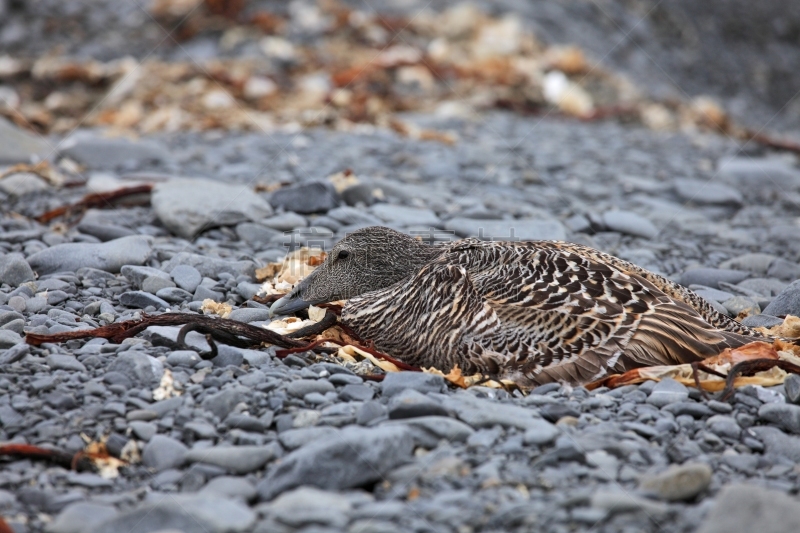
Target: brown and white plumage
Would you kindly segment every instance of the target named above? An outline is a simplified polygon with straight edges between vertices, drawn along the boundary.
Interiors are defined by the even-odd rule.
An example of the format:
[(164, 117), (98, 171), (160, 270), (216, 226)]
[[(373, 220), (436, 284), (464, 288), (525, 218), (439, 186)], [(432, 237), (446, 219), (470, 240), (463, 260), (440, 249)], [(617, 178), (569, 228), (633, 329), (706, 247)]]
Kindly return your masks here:
[[(761, 335), (715, 311), (705, 300), (677, 284), (620, 259), (581, 245), (550, 241), (520, 242), (485, 242), (469, 239), (437, 247), (427, 246), (386, 228), (366, 228), (347, 237), (335, 246), (322, 266), (303, 282), (276, 309), (286, 308), (289, 301), (311, 303), (349, 297), (341, 318), (361, 336), (374, 341), (377, 348), (407, 363), (449, 371), (456, 364), (466, 372), (478, 372), (513, 380), (525, 387), (558, 380), (575, 384), (638, 367), (693, 362), (754, 340)], [(402, 257), (399, 268), (377, 258), (384, 252)], [(377, 278), (364, 285), (370, 271)]]

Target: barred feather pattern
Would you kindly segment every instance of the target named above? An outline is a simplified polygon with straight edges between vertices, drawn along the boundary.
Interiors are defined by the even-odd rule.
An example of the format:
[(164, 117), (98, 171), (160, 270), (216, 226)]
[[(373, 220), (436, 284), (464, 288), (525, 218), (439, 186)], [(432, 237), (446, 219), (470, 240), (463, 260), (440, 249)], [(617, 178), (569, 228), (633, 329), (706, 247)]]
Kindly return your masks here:
[(362, 337), (372, 339), (379, 349), (412, 365), (450, 370), (456, 364), (466, 372), (480, 372), (494, 377), (511, 379), (523, 386), (534, 386), (556, 380), (576, 384), (642, 366), (691, 362), (715, 355), (725, 348), (743, 345), (762, 335), (716, 312), (705, 300), (680, 285), (620, 259), (581, 245), (549, 241), (527, 242), (489, 242), (467, 239), (445, 246), (430, 262), (398, 283), (350, 299), (343, 309), (342, 319)]

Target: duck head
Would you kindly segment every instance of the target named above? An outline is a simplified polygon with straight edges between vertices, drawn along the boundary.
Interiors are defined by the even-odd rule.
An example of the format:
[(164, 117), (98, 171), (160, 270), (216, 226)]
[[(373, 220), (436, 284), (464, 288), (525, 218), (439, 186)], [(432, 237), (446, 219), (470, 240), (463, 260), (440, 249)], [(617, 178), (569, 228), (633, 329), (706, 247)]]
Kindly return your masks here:
[(351, 298), (372, 291), (388, 287), (412, 275), (439, 253), (438, 249), (407, 235), (385, 227), (375, 226), (357, 230), (347, 235), (331, 249), (323, 263), (308, 276), (297, 284), (290, 293), (275, 302), (270, 309), (270, 316), (291, 314), (312, 305)]

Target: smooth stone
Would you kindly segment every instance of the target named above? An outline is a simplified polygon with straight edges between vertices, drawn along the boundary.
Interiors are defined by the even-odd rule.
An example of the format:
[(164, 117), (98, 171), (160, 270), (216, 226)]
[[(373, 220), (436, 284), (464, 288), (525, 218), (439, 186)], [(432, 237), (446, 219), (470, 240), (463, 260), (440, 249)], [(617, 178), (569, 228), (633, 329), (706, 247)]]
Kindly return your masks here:
[(289, 395), (301, 398), (310, 393), (318, 392), (319, 393), (324, 394), (335, 390), (334, 386), (327, 380), (322, 380), (303, 379), (290, 382), (286, 389)]
[(483, 240), (506, 241), (551, 240), (566, 240), (566, 229), (558, 220), (532, 219), (500, 220), (485, 220), (457, 217), (446, 221), (445, 228), (454, 232), (461, 237), (475, 237)]
[(91, 533), (151, 533), (155, 532), (170, 533), (242, 533), (252, 530), (257, 518), (256, 513), (240, 501), (206, 493), (207, 494), (165, 494), (157, 502), (141, 504), (94, 529)]
[(170, 270), (169, 275), (178, 287), (192, 294), (200, 284), (202, 280), (202, 276), (198, 270), (192, 266), (184, 264), (179, 264)]
[[(611, 489), (600, 489), (593, 494), (590, 501), (592, 507), (604, 511), (609, 514), (639, 512), (651, 517), (664, 515), (668, 510), (667, 505), (640, 497), (623, 490)], [(596, 522), (606, 517), (601, 517), (597, 520), (592, 515), (592, 522)]]
[(764, 445), (768, 454), (786, 458), (794, 462), (800, 462), (800, 437), (788, 435), (781, 430), (775, 427), (765, 426), (753, 426), (748, 431), (754, 433), (757, 437)]
[(785, 321), (783, 319), (762, 313), (757, 315), (751, 315), (744, 318), (741, 323), (748, 327), (754, 328), (761, 327), (770, 328), (781, 324)]
[(674, 181), (675, 185), (675, 190), (682, 200), (698, 204), (723, 205), (742, 205), (744, 201), (742, 194), (737, 190), (727, 185), (712, 181), (693, 179), (679, 178)]
[(142, 352), (132, 350), (128, 350), (117, 355), (107, 368), (107, 372), (118, 372), (126, 377), (134, 384), (146, 387), (153, 387), (158, 385), (164, 372), (163, 364), (157, 359)]
[(780, 189), (796, 189), (800, 184), (800, 171), (784, 159), (743, 156), (745, 157), (721, 158), (718, 162), (717, 173), (724, 180), (736, 181), (749, 187), (762, 187), (767, 184), (776, 186)]
[(115, 138), (101, 137), (89, 132), (80, 132), (66, 139), (63, 144), (62, 153), (92, 169), (98, 169), (111, 170), (132, 164), (153, 163), (164, 164), (172, 161), (171, 155), (163, 145), (155, 141), (147, 140), (132, 141), (124, 138)]
[(190, 301), (194, 298), (193, 294), (176, 287), (167, 287), (156, 291), (155, 296), (169, 303), (175, 304)]
[(719, 283), (724, 282), (734, 284), (739, 283), (750, 276), (749, 272), (735, 270), (708, 268), (693, 268), (683, 272), (680, 279), (680, 283), (685, 286), (696, 285), (701, 285), (716, 289), (719, 289)]
[(264, 199), (247, 186), (227, 183), (215, 180), (200, 178), (193, 179), (179, 178), (157, 184), (153, 190), (151, 200), (153, 211), (159, 219), (170, 231), (189, 240), (203, 230), (218, 226), (235, 225), (242, 222), (259, 220), (272, 214), (272, 208)]
[(270, 228), (280, 231), (291, 231), (295, 229), (306, 227), (308, 224), (306, 218), (296, 213), (289, 211), (280, 213), (268, 218), (261, 220), (260, 223)]
[(800, 264), (786, 260), (782, 258), (777, 258), (772, 263), (766, 275), (771, 278), (776, 278), (780, 280), (791, 281), (800, 278)]
[(545, 420), (536, 420), (533, 422), (529, 423), (530, 425), (525, 431), (523, 438), (524, 443), (530, 445), (535, 445), (540, 446), (548, 444), (554, 441), (561, 434), (561, 430), (552, 423)]
[(736, 317), (741, 313), (745, 313), (748, 316), (760, 314), (761, 310), (757, 302), (750, 298), (743, 296), (735, 296), (721, 303), (732, 317)]
[(251, 261), (247, 260), (237, 261), (229, 261), (224, 259), (186, 252), (179, 252), (162, 265), (163, 271), (171, 273), (178, 265), (187, 265), (193, 267), (199, 272), (201, 276), (213, 279), (219, 279), (219, 275), (223, 273), (228, 273), (235, 277), (242, 275), (252, 277), (255, 272), (255, 264)]
[(0, 180), (0, 192), (12, 197), (22, 197), (27, 195), (45, 191), (51, 188), (48, 182), (43, 179), (36, 174), (29, 172), (15, 172)]
[(199, 491), (200, 495), (213, 494), (228, 498), (238, 499), (246, 502), (254, 499), (257, 493), (255, 486), (248, 480), (242, 477), (226, 476), (220, 476), (212, 479)]
[(238, 404), (247, 400), (249, 389), (242, 387), (231, 387), (214, 394), (206, 397), (202, 402), (202, 407), (215, 415), (222, 421), (234, 408)]
[(137, 420), (133, 420), (128, 424), (133, 434), (138, 438), (146, 442), (152, 439), (152, 438), (157, 432), (157, 426), (154, 424), (149, 422)]
[(704, 463), (687, 463), (682, 465), (673, 466), (656, 475), (643, 478), (640, 484), (640, 488), (654, 494), (662, 500), (673, 502), (691, 500), (709, 488), (712, 480), (712, 469)]
[(716, 498), (714, 503), (697, 532), (702, 533), (730, 533), (734, 531), (768, 533), (786, 533), (800, 530), (800, 500), (781, 491), (767, 489), (753, 484), (733, 483), (722, 488)]
[(166, 363), (172, 366), (176, 366), (193, 367), (202, 360), (197, 352), (190, 350), (176, 350), (169, 354), (166, 359)]
[(23, 341), (22, 336), (17, 332), (10, 329), (0, 329), (0, 349), (9, 349), (15, 346)]
[(312, 426), (314, 427), (296, 428), (290, 429), (283, 431), (279, 434), (279, 441), (283, 447), (289, 450), (294, 450), (310, 443), (320, 440), (329, 440), (338, 434), (340, 429), (328, 426)]
[(381, 384), (382, 393), (384, 397), (390, 397), (407, 389), (412, 389), (422, 393), (440, 393), (445, 391), (446, 385), (443, 377), (433, 374), (418, 372), (394, 372), (387, 373)]
[(307, 525), (318, 525), (322, 524), (342, 530), (348, 521), (347, 513), (352, 509), (352, 504), (346, 495), (321, 490), (314, 487), (301, 487), (282, 494), (269, 504), (264, 507), (270, 515), (283, 524), (298, 528)]
[(438, 227), (441, 222), (438, 216), (430, 209), (390, 204), (380, 203), (372, 206), (370, 210), (372, 214), (387, 223), (401, 225), (428, 225)]
[(694, 292), (706, 300), (710, 302), (723, 302), (730, 299), (734, 297), (732, 293), (716, 289), (708, 288), (701, 289), (693, 288)]
[(240, 308), (232, 311), (228, 318), (231, 320), (247, 323), (262, 321), (267, 321), (271, 320), (269, 309), (251, 308)]
[(603, 213), (603, 221), (610, 230), (647, 239), (653, 239), (660, 233), (657, 227), (649, 220), (633, 212), (613, 210)]
[(788, 316), (786, 315), (800, 316), (800, 279), (792, 283), (776, 296), (772, 301), (763, 311), (766, 314), (776, 316)]
[(428, 416), (447, 416), (448, 412), (440, 403), (425, 395), (413, 389), (408, 389), (391, 397), (388, 404), (388, 414), (390, 419), (401, 419)]
[(328, 211), (327, 216), (341, 224), (346, 226), (353, 225), (362, 225), (366, 226), (381, 225), (382, 223), (381, 219), (363, 210), (348, 206), (342, 206)]
[(35, 253), (28, 257), (28, 262), (33, 270), (37, 272), (40, 276), (56, 272), (74, 272), (81, 268), (87, 267), (114, 273), (120, 272), (122, 266), (129, 264), (141, 265), (149, 259), (152, 251), (151, 245), (153, 239), (148, 236), (138, 235), (113, 240), (103, 243), (71, 243), (59, 244)]
[(134, 230), (121, 226), (110, 224), (91, 223), (84, 220), (80, 222), (77, 228), (82, 234), (93, 236), (104, 242), (127, 236), (135, 235), (138, 234)]
[(86, 372), (87, 370), (85, 366), (72, 355), (57, 353), (51, 353), (46, 358), (46, 362), (49, 367), (54, 370), (63, 370), (79, 372)]
[(777, 257), (771, 254), (761, 253), (747, 253), (720, 263), (719, 268), (752, 272), (759, 275), (765, 275), (768, 271), (771, 264)]
[(305, 485), (331, 490), (338, 490), (358, 487), (380, 480), (393, 469), (411, 461), (414, 444), (412, 434), (408, 428), (390, 427), (365, 428), (349, 426), (342, 430), (336, 439), (313, 442), (290, 453), (271, 469), (257, 487), (260, 500), (270, 500), (285, 491)]
[(238, 238), (255, 248), (260, 248), (270, 243), (273, 238), (282, 233), (259, 223), (247, 222), (242, 222), (236, 226), (235, 230)]
[(210, 464), (224, 469), (229, 472), (239, 475), (243, 475), (258, 470), (278, 455), (278, 450), (274, 444), (265, 446), (217, 446), (206, 448), (189, 450), (184, 457), (185, 462)]
[(384, 421), (379, 425), (384, 426), (399, 425), (410, 429), (416, 445), (429, 449), (433, 449), (443, 440), (449, 442), (465, 442), (476, 432), (471, 427), (463, 422), (448, 417), (438, 416), (424, 416), (418, 417)]
[(31, 267), (25, 259), (23, 255), (18, 253), (9, 253), (0, 255), (0, 284), (6, 283), (12, 287), (17, 287), (24, 282), (33, 280), (35, 276)]
[(0, 117), (0, 164), (31, 163), (34, 159), (44, 159), (54, 151), (50, 144), (37, 135), (34, 135), (16, 126), (5, 118)]
[(65, 507), (46, 528), (46, 531), (50, 533), (84, 533), (90, 531), (95, 527), (115, 517), (119, 513), (113, 506), (90, 502), (76, 502)]
[(800, 375), (792, 374), (785, 379), (784, 384), (784, 388), (787, 400), (793, 404), (800, 404)]
[(170, 275), (164, 271), (151, 267), (136, 265), (123, 265), (120, 270), (121, 274), (130, 281), (132, 285), (141, 289), (144, 282), (147, 278), (154, 277), (159, 277), (165, 280), (170, 280)]
[(19, 343), (4, 350), (0, 355), (0, 366), (5, 365), (12, 364), (25, 358), (30, 352), (30, 345), (23, 343)]
[(800, 434), (800, 406), (796, 405), (781, 403), (769, 403), (761, 406), (758, 411), (759, 418), (768, 421), (793, 434)]
[(446, 398), (443, 403), (444, 407), (455, 412), (459, 419), (475, 428), (490, 428), (498, 425), (526, 430), (532, 427), (540, 427), (539, 423), (542, 419), (537, 416), (537, 411), (510, 404), (499, 404), (495, 401), (476, 397), (471, 394), (461, 392)]
[(142, 283), (142, 290), (155, 295), (159, 290), (167, 288), (174, 288), (176, 284), (172, 281), (158, 276), (148, 276)]
[(666, 378), (655, 384), (646, 401), (648, 403), (660, 408), (670, 404), (687, 400), (689, 396), (689, 391), (685, 386), (671, 378)]
[(374, 397), (375, 391), (372, 387), (361, 383), (348, 383), (339, 392), (339, 398), (344, 401), (358, 401), (363, 402), (371, 400)]
[(132, 308), (144, 309), (151, 306), (157, 309), (166, 309), (170, 307), (168, 302), (148, 292), (142, 291), (129, 291), (124, 293), (120, 294), (119, 299), (120, 304)]
[(340, 203), (339, 195), (330, 183), (321, 181), (310, 181), (312, 182), (301, 183), (275, 190), (270, 197), (269, 201), (273, 208), (303, 214), (321, 213), (337, 207)]
[(184, 462), (188, 449), (183, 443), (172, 438), (164, 435), (157, 434), (152, 437), (143, 448), (142, 455), (142, 461), (145, 466), (152, 468), (159, 472), (165, 470), (181, 466)]

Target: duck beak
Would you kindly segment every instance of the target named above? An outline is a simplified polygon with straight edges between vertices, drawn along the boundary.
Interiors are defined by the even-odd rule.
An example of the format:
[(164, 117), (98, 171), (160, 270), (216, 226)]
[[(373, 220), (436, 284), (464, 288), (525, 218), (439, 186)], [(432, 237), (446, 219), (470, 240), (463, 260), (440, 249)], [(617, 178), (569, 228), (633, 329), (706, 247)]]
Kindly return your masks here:
[(269, 310), (270, 318), (276, 315), (288, 315), (306, 308), (317, 303), (324, 303), (320, 300), (316, 300), (308, 301), (302, 297), (305, 290), (310, 284), (313, 277), (313, 274), (304, 279), (294, 287), (290, 293), (273, 303)]

